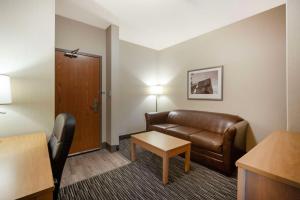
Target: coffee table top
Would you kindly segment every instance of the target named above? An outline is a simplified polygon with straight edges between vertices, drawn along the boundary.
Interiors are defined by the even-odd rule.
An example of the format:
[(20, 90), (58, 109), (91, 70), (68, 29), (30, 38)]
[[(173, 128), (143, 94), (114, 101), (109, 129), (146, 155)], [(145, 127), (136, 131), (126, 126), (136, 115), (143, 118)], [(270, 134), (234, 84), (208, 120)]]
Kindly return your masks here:
[(146, 143), (151, 145), (155, 147), (164, 151), (168, 151), (185, 145), (191, 144), (191, 142), (171, 136), (155, 131), (149, 131), (151, 132), (146, 132), (133, 135), (131, 135), (131, 137)]

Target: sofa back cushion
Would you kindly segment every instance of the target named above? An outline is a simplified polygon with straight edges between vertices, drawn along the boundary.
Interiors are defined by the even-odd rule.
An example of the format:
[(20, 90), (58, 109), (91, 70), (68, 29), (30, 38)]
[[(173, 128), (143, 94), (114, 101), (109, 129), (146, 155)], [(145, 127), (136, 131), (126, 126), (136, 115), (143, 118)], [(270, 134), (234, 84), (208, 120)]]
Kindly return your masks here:
[(206, 112), (202, 111), (182, 110), (176, 110), (170, 112), (167, 119), (167, 123), (183, 125), (181, 126), (187, 126), (199, 129), (203, 129), (209, 131), (222, 134), (223, 133), (224, 133), (226, 129), (238, 122), (244, 120), (238, 116), (234, 115), (219, 113)]

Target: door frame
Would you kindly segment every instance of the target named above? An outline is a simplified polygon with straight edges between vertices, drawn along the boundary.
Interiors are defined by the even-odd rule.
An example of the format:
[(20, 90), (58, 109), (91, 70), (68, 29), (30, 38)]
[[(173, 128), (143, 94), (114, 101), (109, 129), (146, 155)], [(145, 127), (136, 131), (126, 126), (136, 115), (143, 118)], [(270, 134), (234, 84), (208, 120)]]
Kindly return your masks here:
[[(76, 54), (83, 56), (91, 57), (100, 59), (99, 66), (99, 72), (100, 72), (99, 76), (100, 82), (99, 80), (100, 88), (99, 86), (100, 91), (98, 91), (100, 95), (99, 94), (100, 105), (101, 111), (100, 109), (99, 116), (100, 120), (99, 121), (100, 129), (99, 127), (100, 148), (93, 149), (85, 151), (69, 154), (69, 156), (73, 156), (76, 155), (90, 152), (98, 150), (103, 148), (102, 135), (102, 97), (102, 56), (100, 55), (93, 54), (81, 52), (79, 52)], [(71, 50), (59, 48), (55, 48), (55, 51), (67, 53), (73, 51)], [(56, 77), (55, 75), (54, 77), (55, 81), (55, 87), (53, 88), (56, 88)], [(56, 76), (56, 65), (55, 67), (55, 74)], [(55, 102), (55, 107), (56, 105), (56, 100)], [(56, 94), (56, 91), (53, 92)], [(55, 114), (56, 116), (56, 113)]]

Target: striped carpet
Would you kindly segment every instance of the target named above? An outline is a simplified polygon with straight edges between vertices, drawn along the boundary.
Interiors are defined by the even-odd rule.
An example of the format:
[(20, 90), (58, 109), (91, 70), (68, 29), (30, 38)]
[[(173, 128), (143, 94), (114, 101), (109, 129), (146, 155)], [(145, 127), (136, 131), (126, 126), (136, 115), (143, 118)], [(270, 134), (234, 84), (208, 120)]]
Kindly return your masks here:
[[(196, 163), (191, 163), (191, 171), (186, 175), (183, 170), (183, 159), (179, 157), (172, 158), (170, 161), (169, 176), (169, 185), (162, 186), (161, 175), (162, 159), (153, 154), (145, 151), (139, 150), (137, 154), (138, 160), (122, 167), (74, 184), (63, 188), (60, 193), (60, 200), (67, 200), (76, 199), (103, 200), (127, 199), (134, 200), (155, 200), (160, 199), (165, 200), (188, 199), (215, 199), (219, 200), (236, 199), (236, 178), (232, 177), (227, 177), (221, 174)], [(129, 139), (121, 140), (120, 148), (120, 152), (129, 158)]]

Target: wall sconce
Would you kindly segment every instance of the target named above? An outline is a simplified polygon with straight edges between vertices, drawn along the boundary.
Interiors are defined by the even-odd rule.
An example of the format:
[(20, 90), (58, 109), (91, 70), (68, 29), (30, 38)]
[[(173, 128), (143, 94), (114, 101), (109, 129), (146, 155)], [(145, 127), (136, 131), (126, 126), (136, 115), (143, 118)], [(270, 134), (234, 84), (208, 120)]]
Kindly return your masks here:
[[(0, 75), (0, 105), (2, 105), (11, 104), (12, 102), (11, 88), (11, 84), (10, 77), (5, 75)], [(5, 114), (7, 113), (1, 112), (0, 113), (1, 114)]]
[(153, 85), (155, 86), (151, 86), (150, 85), (149, 92), (151, 95), (155, 95), (156, 97), (156, 113), (157, 111), (157, 106), (158, 108), (157, 103), (158, 95), (162, 95), (163, 93), (163, 87), (160, 85)]

